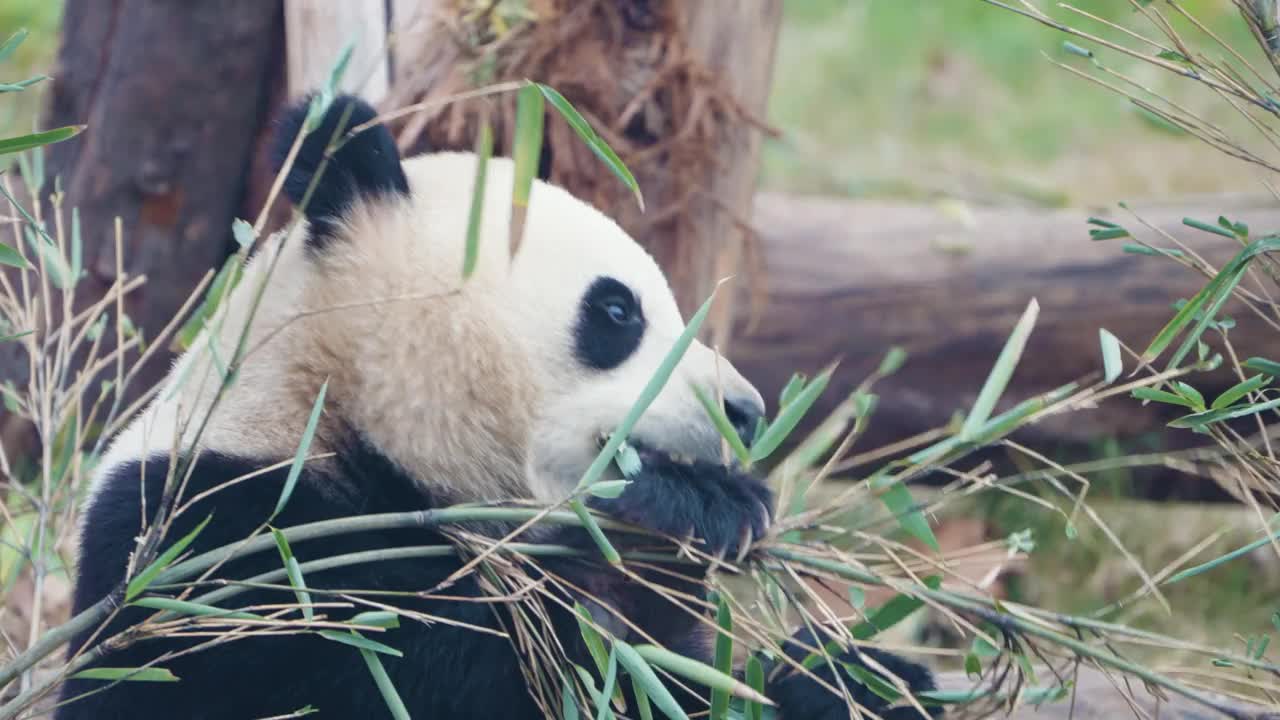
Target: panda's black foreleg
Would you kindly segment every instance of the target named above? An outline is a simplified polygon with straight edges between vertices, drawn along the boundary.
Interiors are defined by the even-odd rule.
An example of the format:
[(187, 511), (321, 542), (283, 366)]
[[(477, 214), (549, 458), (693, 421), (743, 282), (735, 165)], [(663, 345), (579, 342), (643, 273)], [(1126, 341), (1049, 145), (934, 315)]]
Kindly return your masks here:
[[(926, 667), (884, 650), (863, 647), (832, 654), (830, 661), (823, 659), (810, 670), (830, 687), (839, 688), (842, 684), (860, 708), (874, 713), (885, 720), (923, 720), (920, 710), (904, 701), (892, 702), (869, 688), (847, 670), (847, 666), (853, 666), (882, 679), (886, 688), (896, 684), (863, 658), (868, 658), (901, 681), (914, 693), (933, 690), (936, 686), (932, 672)], [(767, 671), (768, 683), (765, 694), (779, 706), (781, 720), (807, 719), (818, 720), (843, 720), (850, 716), (844, 697), (833, 692), (788, 664), (777, 661)], [(800, 663), (812, 652), (807, 648), (819, 648), (830, 636), (822, 633), (816, 638), (812, 630), (805, 628), (796, 633), (783, 649), (795, 663)], [(936, 706), (922, 706), (931, 717), (942, 717), (942, 710)], [(837, 668), (841, 679), (836, 680)]]

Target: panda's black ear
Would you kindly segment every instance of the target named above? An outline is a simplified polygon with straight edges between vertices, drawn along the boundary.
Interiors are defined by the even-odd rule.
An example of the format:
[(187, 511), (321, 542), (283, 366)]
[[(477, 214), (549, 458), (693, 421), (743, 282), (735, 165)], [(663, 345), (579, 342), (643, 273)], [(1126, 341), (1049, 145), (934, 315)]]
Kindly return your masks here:
[[(312, 240), (322, 240), (331, 225), (357, 197), (372, 198), (383, 195), (409, 195), (409, 188), (394, 139), (384, 124), (374, 125), (346, 139), (348, 131), (375, 118), (377, 113), (367, 102), (349, 94), (334, 98), (319, 125), (305, 137), (283, 184), (284, 192), (295, 205), (301, 205), (314, 179), (315, 186), (306, 202), (305, 215), (312, 222)], [(286, 109), (278, 123), (272, 149), (273, 170), (277, 173), (284, 164), (299, 132), (303, 129), (312, 102), (309, 96)], [(325, 149), (336, 143), (342, 143), (325, 164)]]

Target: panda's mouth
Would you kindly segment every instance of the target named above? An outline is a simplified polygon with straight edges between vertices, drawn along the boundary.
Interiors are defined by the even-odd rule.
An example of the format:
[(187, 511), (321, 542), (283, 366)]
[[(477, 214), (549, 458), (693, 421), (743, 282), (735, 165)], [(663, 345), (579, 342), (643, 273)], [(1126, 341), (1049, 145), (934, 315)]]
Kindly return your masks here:
[[(631, 449), (643, 456), (660, 457), (681, 465), (690, 465), (699, 462), (700, 458), (693, 454), (668, 449), (649, 442), (645, 438), (638, 437), (633, 434), (626, 439), (622, 447)], [(610, 437), (611, 432), (601, 430), (597, 436), (597, 450), (603, 450)]]

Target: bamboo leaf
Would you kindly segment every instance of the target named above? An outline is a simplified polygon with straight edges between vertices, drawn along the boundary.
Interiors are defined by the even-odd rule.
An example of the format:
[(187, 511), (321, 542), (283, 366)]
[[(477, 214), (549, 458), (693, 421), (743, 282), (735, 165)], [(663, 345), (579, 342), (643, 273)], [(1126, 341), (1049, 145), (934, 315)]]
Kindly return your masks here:
[[(732, 612), (722, 594), (718, 597), (717, 614), (717, 625), (719, 629), (717, 633), (715, 645), (714, 662), (715, 669), (726, 675), (732, 675), (733, 651), (733, 627)], [(711, 693), (710, 720), (725, 720), (729, 706), (729, 695), (726, 689), (720, 688), (714, 688)]]
[(3, 44), (0, 44), (0, 62), (7, 60), (25, 40), (29, 35), (29, 31), (25, 28), (20, 28), (8, 37)]
[(645, 207), (643, 198), (636, 180), (630, 171), (612, 149), (590, 126), (582, 115), (556, 90), (546, 85), (534, 84), (546, 99), (568, 123), (588, 146), (624, 184), (633, 193), (642, 212)]
[(513, 145), (514, 175), (512, 195), (512, 209), (509, 230), (509, 251), (512, 256), (516, 254), (523, 237), (524, 228), (533, 182), (537, 174), (543, 141), (545, 109), (543, 95), (533, 84), (522, 87), (518, 94), (516, 115), (515, 134)]
[(1211, 409), (1218, 410), (1228, 407), (1247, 395), (1260, 389), (1270, 383), (1272, 377), (1264, 374), (1259, 374), (1245, 380), (1222, 392), (1212, 403)]
[(629, 480), (615, 480), (611, 481), (599, 481), (592, 484), (587, 488), (587, 492), (596, 497), (611, 499), (619, 497), (631, 483)]
[(62, 127), (50, 130), (14, 137), (0, 139), (0, 155), (10, 154), (64, 141), (76, 136), (85, 129), (84, 125)]
[(1169, 426), (1179, 428), (1193, 428), (1237, 418), (1256, 414), (1270, 410), (1280, 408), (1280, 397), (1266, 402), (1241, 406), (1225, 408), (1220, 410), (1210, 410), (1183, 416), (1168, 423)]
[(1244, 367), (1261, 372), (1271, 377), (1275, 377), (1280, 376), (1280, 363), (1260, 357), (1251, 357), (1243, 363)]
[(1176, 394), (1147, 387), (1135, 388), (1131, 393), (1133, 397), (1141, 400), (1181, 406), (1194, 409), (1192, 404), (1189, 399)]
[(751, 459), (746, 446), (728, 418), (722, 405), (711, 398), (699, 387), (695, 385), (691, 385), (692, 390), (717, 429), (721, 435), (728, 443), (730, 448), (741, 462), (745, 465), (750, 465)]
[(880, 495), (880, 499), (893, 514), (903, 529), (936, 551), (940, 551), (940, 545), (921, 509), (917, 508), (914, 499), (906, 485), (898, 480), (894, 480)]
[(411, 720), (411, 716), (395, 688), (376, 653), (362, 648), (360, 652), (387, 706), (395, 720)]
[(1114, 335), (1105, 329), (1099, 328), (1099, 337), (1103, 361), (1105, 383), (1111, 384), (1122, 374), (1123, 364), (1120, 343)]
[(318, 634), (326, 639), (359, 648), (363, 651), (373, 652), (390, 655), (394, 657), (404, 657), (402, 652), (385, 644), (369, 639), (353, 631), (320, 630)]
[(357, 614), (348, 621), (350, 624), (388, 629), (398, 628), (400, 623), (398, 614), (390, 611), (368, 611)]
[(793, 400), (779, 409), (778, 415), (768, 426), (761, 436), (758, 443), (753, 445), (750, 450), (751, 462), (760, 462), (768, 458), (786, 439), (827, 387), (835, 367), (829, 367), (793, 395)]
[(671, 720), (689, 720), (687, 715), (644, 658), (635, 648), (620, 640), (615, 640), (613, 644), (614, 651), (619, 661), (654, 704)]
[(987, 422), (1013, 374), (1038, 316), (1039, 308), (1037, 301), (1033, 298), (1012, 331), (985, 382), (959, 434), (962, 441), (973, 441)]
[(17, 250), (3, 243), (0, 243), (0, 265), (4, 265), (14, 267), (21, 269), (29, 269), (31, 266), (22, 256)]
[(189, 533), (181, 538), (162, 553), (149, 565), (140, 572), (127, 584), (125, 599), (127, 603), (144, 591), (154, 581), (155, 577), (173, 562), (196, 538), (204, 529), (212, 519), (212, 513)]
[(464, 280), (473, 274), (477, 263), (480, 227), (483, 216), (483, 208), (486, 191), (487, 167), (493, 151), (493, 134), (488, 122), (481, 125), (477, 138), (475, 151), (477, 162), (472, 192), (465, 243), (464, 262), (462, 271)]
[[(747, 661), (746, 674), (747, 683), (757, 692), (763, 695), (765, 688), (765, 676), (762, 663), (756, 655), (752, 655)], [(760, 703), (750, 700), (746, 701), (746, 710), (747, 720), (763, 720), (764, 707)]]
[(128, 604), (136, 606), (175, 613), (181, 615), (234, 619), (263, 620), (261, 616), (246, 612), (228, 610), (205, 604), (165, 597), (151, 597), (139, 597)]
[(617, 677), (617, 661), (616, 650), (609, 653), (601, 694), (602, 701), (598, 709), (597, 720), (613, 720), (614, 716), (608, 700), (619, 691), (616, 681)]
[(99, 667), (77, 672), (70, 677), (76, 679), (113, 681), (148, 682), (178, 682), (179, 678), (167, 669), (160, 667), (135, 668), (107, 667)]
[(287, 476), (279, 499), (269, 521), (277, 517), (287, 504), (295, 487), (315, 433), (322, 410), (327, 390), (327, 379), (318, 393)]

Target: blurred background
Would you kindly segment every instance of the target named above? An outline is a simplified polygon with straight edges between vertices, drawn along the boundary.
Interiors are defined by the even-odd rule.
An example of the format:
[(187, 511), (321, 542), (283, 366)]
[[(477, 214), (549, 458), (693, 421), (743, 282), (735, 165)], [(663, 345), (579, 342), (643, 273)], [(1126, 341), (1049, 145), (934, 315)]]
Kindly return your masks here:
[[(1096, 215), (1140, 230), (1148, 217), (1150, 242), (1187, 238), (1186, 216), (1215, 224), (1220, 214), (1269, 232), (1280, 218), (1267, 184), (1272, 169), (1230, 157), (1183, 128), (1098, 84), (1133, 87), (1163, 98), (1222, 133), (1280, 148), (1225, 96), (1149, 62), (1110, 51), (1101, 70), (1053, 28), (979, 0), (788, 0), (783, 7), (764, 119), (768, 129), (759, 151), (759, 193), (751, 218), (766, 268), (762, 330), (745, 319), (729, 355), (774, 398), (793, 370), (814, 372), (839, 355), (843, 358), (827, 413), (875, 367), (890, 346), (905, 346), (910, 358), (902, 371), (878, 387), (882, 407), (859, 453), (946, 424), (971, 404), (1009, 331), (1033, 295), (1042, 307), (1039, 325), (1007, 394), (1009, 404), (1101, 370), (1097, 329), (1106, 327), (1139, 352), (1172, 315), (1175, 301), (1195, 295), (1204, 277), (1091, 240), (1086, 219)], [(1098, 409), (1038, 425), (1020, 437), (1052, 461), (1072, 465), (1089, 484), (1090, 521), (1068, 519), (1062, 496), (1027, 485), (1025, 491), (1048, 505), (999, 492), (952, 502), (936, 519), (944, 551), (986, 546), (990, 560), (971, 569), (975, 578), (996, 572), (1004, 596), (1067, 612), (1090, 613), (1129, 596), (1143, 584), (1135, 563), (1149, 573), (1221, 554), (1258, 538), (1259, 512), (1209, 476), (1175, 464), (1208, 441), (1191, 433), (1170, 434), (1164, 423), (1180, 413), (1121, 396)], [(1234, 647), (1279, 628), (1280, 559), (1264, 545), (1206, 574), (1167, 589), (1171, 610), (1150, 602), (1126, 610), (1125, 622), (1195, 641)], [(1191, 34), (1212, 55), (1271, 70), (1232, 0), (1186, 0), (1168, 14), (1173, 32)], [(48, 72), (55, 83), (62, 5), (54, 0), (0, 0), (0, 36), (25, 26), (32, 34), (4, 68), (8, 78)], [(1150, 55), (1161, 51), (1128, 32), (1145, 20), (1126, 0), (1076, 0), (1073, 11), (1039, 0), (1031, 4), (1049, 17)], [(0, 102), (0, 138), (37, 126), (48, 86)], [(1275, 331), (1227, 307), (1241, 355), (1277, 356)], [(1025, 456), (1000, 447), (982, 456), (1002, 477), (1035, 476)], [(907, 630), (919, 641), (953, 643), (947, 623), (926, 616)], [(1006, 562), (1007, 539), (1031, 530), (1035, 551), (1015, 564)], [(1240, 247), (1233, 239), (1210, 246), (1201, 233), (1193, 243), (1217, 264)], [(1195, 381), (1210, 398), (1240, 379), (1229, 373)], [(1140, 647), (1134, 655), (1176, 663), (1182, 652), (1168, 647)], [(808, 347), (795, 326), (820, 327), (833, 338)], [(926, 482), (924, 498), (953, 478)], [(1141, 222), (1118, 205), (1122, 201), (1144, 217)]]

